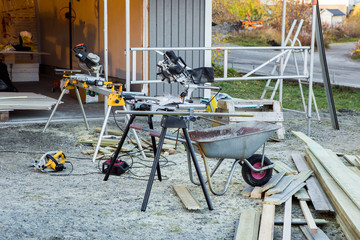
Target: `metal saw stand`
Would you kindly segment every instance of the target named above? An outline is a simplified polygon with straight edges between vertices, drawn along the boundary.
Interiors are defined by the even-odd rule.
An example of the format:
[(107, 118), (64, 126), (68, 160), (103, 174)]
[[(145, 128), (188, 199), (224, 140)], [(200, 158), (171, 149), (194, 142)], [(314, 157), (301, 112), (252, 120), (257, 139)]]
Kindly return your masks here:
[[(78, 83), (69, 84), (71, 83), (68, 79), (55, 106), (43, 130), (44, 134), (49, 125), (51, 120), (57, 109), (65, 93), (66, 89), (75, 89), (75, 90), (77, 97), (82, 113), (86, 128), (88, 130), (90, 129), (88, 123), (82, 102), (81, 101), (80, 95), (78, 89), (79, 86), (80, 88), (82, 85)], [(110, 113), (111, 113), (112, 106), (111, 104), (110, 106), (108, 102), (108, 108), (106, 112), (105, 116), (101, 130), (92, 160), (93, 160), (94, 163), (96, 161), (96, 157), (99, 150), (100, 149), (101, 141), (105, 132)], [(83, 89), (94, 91), (98, 93), (108, 97), (111, 92), (108, 90), (98, 88), (95, 86), (89, 86)], [(142, 147), (139, 139), (135, 130), (133, 128), (133, 133), (135, 137), (138, 146), (144, 159), (146, 159), (146, 157)], [(127, 110), (125, 105), (121, 107), (126, 111)], [(126, 118), (128, 118), (128, 115), (126, 115)]]
[[(200, 182), (209, 210), (213, 210), (212, 203), (205, 185), (205, 182), (202, 176), (201, 172), (189, 134), (188, 135), (187, 125), (184, 117), (180, 118), (180, 117), (165, 115), (162, 117), (161, 124), (162, 130), (160, 136), (159, 142), (157, 148), (153, 146), (155, 146), (155, 140), (152, 135), (152, 141), (154, 153), (156, 152), (154, 160), (148, 182), (147, 187), (143, 201), (141, 211), (146, 211), (147, 204), (149, 199), (152, 186), (155, 176), (155, 171), (157, 170), (159, 180), (161, 181), (160, 167), (159, 162), (160, 157), (162, 148), (166, 134), (168, 128), (182, 128), (183, 132), (186, 142), (187, 148), (189, 151)], [(120, 151), (127, 135), (129, 131), (130, 127), (136, 116), (136, 114), (132, 114), (130, 118), (117, 148), (111, 160), (111, 162), (107, 172), (104, 178), (104, 181), (107, 181)], [(150, 119), (149, 122), (149, 127), (152, 128), (150, 125)]]
[(56, 104), (49, 118), (48, 119), (46, 124), (43, 130), (43, 132), (44, 134), (46, 130), (49, 125), (51, 120), (55, 113), (64, 95), (66, 90), (69, 90), (73, 88), (71, 87), (74, 87), (78, 101), (82, 112), (83, 117), (86, 127), (87, 131), (88, 130), (90, 129), (88, 124), (86, 116), (83, 105), (81, 101), (81, 98), (78, 89), (78, 88), (79, 87), (75, 86), (68, 85), (64, 87), (59, 98), (58, 99)]

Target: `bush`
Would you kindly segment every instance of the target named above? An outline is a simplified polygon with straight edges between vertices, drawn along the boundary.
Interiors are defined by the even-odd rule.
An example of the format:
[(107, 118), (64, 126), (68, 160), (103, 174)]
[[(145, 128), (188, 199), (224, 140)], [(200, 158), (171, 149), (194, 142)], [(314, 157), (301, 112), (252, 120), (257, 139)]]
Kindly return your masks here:
[(238, 45), (245, 46), (267, 46), (265, 45), (280, 46), (281, 44), (281, 33), (270, 27), (265, 27), (267, 28), (261, 28), (254, 30), (249, 30), (241, 31), (228, 37), (227, 41)]
[(352, 49), (351, 51), (352, 53), (351, 58), (354, 60), (360, 60), (360, 41), (359, 41), (355, 43), (355, 49)]
[(356, 38), (360, 37), (360, 15), (352, 15), (346, 19), (345, 20), (343, 23), (343, 30), (346, 37), (355, 38)]

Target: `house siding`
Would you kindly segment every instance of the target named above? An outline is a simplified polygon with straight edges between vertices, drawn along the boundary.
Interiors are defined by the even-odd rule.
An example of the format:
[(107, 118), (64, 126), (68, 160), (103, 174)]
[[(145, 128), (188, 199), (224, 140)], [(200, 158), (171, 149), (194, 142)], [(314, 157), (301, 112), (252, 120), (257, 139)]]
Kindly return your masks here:
[[(149, 0), (149, 47), (200, 47), (205, 46), (205, 0)], [(163, 83), (159, 84), (150, 84), (150, 96), (160, 96), (166, 94), (177, 95), (184, 90), (180, 84), (170, 83), (172, 84)], [(189, 67), (195, 68), (204, 66), (204, 51), (175, 51), (177, 55), (182, 57)], [(157, 79), (156, 72), (156, 63), (163, 58), (158, 53), (151, 52), (149, 58), (149, 79)], [(202, 92), (197, 91), (192, 95), (196, 97), (202, 96)]]

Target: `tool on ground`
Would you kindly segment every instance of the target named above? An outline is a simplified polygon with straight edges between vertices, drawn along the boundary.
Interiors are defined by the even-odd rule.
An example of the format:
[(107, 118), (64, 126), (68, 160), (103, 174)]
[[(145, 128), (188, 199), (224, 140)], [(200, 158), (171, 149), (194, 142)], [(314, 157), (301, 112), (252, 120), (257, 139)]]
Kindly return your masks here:
[(66, 159), (65, 154), (61, 151), (49, 151), (51, 152), (47, 152), (38, 160), (34, 160), (33, 162), (33, 166), (43, 172), (56, 171), (56, 172), (65, 170), (66, 169), (65, 165)]
[[(116, 160), (113, 166), (111, 172), (110, 170), (110, 174), (119, 176), (124, 173), (128, 170), (130, 169), (130, 167), (125, 161), (117, 160)], [(110, 159), (106, 161), (102, 164), (102, 173), (105, 174), (109, 171), (110, 163), (111, 165), (111, 159)]]

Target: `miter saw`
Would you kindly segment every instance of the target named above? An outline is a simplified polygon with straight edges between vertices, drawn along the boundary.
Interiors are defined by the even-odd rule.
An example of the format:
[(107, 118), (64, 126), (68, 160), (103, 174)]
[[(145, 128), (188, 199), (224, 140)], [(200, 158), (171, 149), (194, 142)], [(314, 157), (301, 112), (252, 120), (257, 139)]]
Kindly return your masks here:
[(88, 51), (87, 47), (82, 43), (77, 45), (76, 46), (73, 50), (75, 52), (75, 56), (78, 58), (79, 62), (79, 67), (87, 73), (85, 74), (76, 74), (69, 76), (70, 80), (75, 80), (80, 82), (84, 82), (88, 85), (103, 86), (105, 82), (105, 78), (99, 76), (103, 73), (103, 67), (100, 63), (100, 57), (97, 55)]
[(176, 54), (172, 51), (166, 51), (165, 53), (157, 52), (162, 55), (164, 59), (158, 62), (157, 67), (157, 75), (161, 77), (163, 81), (167, 81), (168, 83), (175, 82), (180, 83), (185, 89), (180, 95), (180, 97), (187, 100), (191, 99), (192, 92), (196, 89), (214, 89), (218, 90), (222, 88), (205, 85), (203, 84), (214, 82), (214, 72), (213, 68), (209, 67), (204, 67), (193, 69), (189, 68), (181, 57), (176, 56)]

